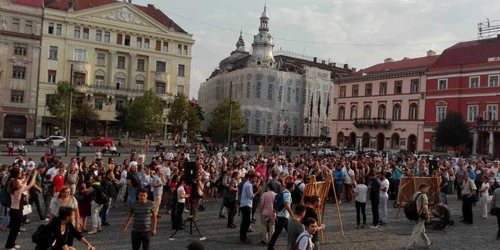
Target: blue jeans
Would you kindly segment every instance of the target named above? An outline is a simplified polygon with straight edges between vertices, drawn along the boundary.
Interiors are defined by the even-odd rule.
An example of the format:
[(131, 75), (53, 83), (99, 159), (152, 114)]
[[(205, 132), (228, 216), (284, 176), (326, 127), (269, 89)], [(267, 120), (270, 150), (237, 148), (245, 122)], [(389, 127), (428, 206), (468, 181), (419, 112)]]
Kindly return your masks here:
[(132, 206), (136, 200), (137, 192), (137, 188), (134, 188), (128, 187), (128, 194), (127, 201), (129, 210), (131, 207), (132, 209)]
[(443, 192), (441, 192), (441, 200), (443, 204), (447, 204), (447, 194)]

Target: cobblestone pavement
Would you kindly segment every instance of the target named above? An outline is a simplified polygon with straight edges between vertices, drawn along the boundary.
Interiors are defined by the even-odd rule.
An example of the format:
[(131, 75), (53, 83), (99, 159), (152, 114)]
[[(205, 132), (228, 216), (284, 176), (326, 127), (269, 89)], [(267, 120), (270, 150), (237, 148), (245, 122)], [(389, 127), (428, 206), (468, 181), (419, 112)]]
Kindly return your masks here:
[[(395, 219), (397, 209), (389, 208), (389, 223), (385, 226), (378, 229), (355, 229), (355, 210), (353, 204), (341, 203), (341, 210), (342, 219), (345, 232), (345, 239), (340, 235), (338, 219), (334, 209), (334, 205), (328, 203), (324, 220), (327, 227), (325, 234), (325, 243), (320, 249), (404, 249), (412, 229), (411, 223), (401, 213), (399, 221)], [(474, 208), (475, 225), (464, 225), (457, 221), (460, 214), (461, 202), (456, 201), (455, 196), (450, 196), (450, 205), (456, 225), (448, 228), (447, 232), (428, 230), (429, 238), (436, 243), (433, 249), (498, 249), (499, 241), (495, 240), (496, 228), (496, 216), (485, 219), (480, 219), (478, 208)], [(218, 210), (220, 203), (210, 200), (206, 205), (207, 210), (199, 213), (199, 219), (197, 223), (202, 233), (207, 239), (203, 243), (207, 249), (266, 249), (258, 243), (261, 239), (260, 231), (264, 228), (258, 223), (252, 225), (257, 232), (249, 233), (249, 237), (253, 244), (249, 245), (239, 243), (239, 229), (229, 229), (225, 227), (226, 219), (218, 219)], [(100, 234), (86, 236), (98, 250), (131, 249), (130, 238), (122, 236), (121, 231), (126, 213), (124, 207), (117, 207), (111, 211), (110, 221), (111, 226), (105, 228)], [(169, 236), (174, 232), (170, 228), (170, 217), (162, 210), (162, 217), (159, 221), (157, 236), (151, 239), (151, 249), (184, 249), (192, 241), (196, 241), (199, 236), (190, 236), (184, 232), (180, 231), (174, 236), (175, 240), (169, 240)], [(29, 215), (33, 222), (25, 226), (26, 230), (19, 235), (17, 243), (24, 249), (35, 249), (31, 239), (31, 235), (40, 223), (33, 215)], [(285, 249), (286, 239), (286, 232), (283, 232), (277, 243), (276, 249)], [(5, 242), (8, 232), (0, 232), (0, 242)], [(367, 210), (368, 221), (372, 220), (369, 204)], [(415, 249), (422, 249), (424, 244), (420, 241)], [(85, 249), (78, 241), (76, 245), (77, 249)], [(389, 201), (391, 206), (393, 201)]]

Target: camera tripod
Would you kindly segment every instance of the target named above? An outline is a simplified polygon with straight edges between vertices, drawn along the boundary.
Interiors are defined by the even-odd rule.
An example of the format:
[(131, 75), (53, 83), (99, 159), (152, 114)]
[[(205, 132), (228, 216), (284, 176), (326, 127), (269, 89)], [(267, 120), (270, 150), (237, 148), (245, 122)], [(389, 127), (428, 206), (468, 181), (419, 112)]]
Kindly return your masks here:
[[(188, 217), (182, 224), (181, 226), (177, 228), (173, 234), (169, 237), (169, 240), (174, 240), (174, 238), (173, 238), (177, 233), (178, 231), (183, 230), (192, 236), (197, 231), (200, 237), (199, 240), (202, 241), (206, 240), (206, 237), (203, 237), (194, 219), (193, 211), (192, 200), (190, 200), (191, 209)], [(184, 227), (186, 226), (189, 221), (189, 230), (188, 230)]]

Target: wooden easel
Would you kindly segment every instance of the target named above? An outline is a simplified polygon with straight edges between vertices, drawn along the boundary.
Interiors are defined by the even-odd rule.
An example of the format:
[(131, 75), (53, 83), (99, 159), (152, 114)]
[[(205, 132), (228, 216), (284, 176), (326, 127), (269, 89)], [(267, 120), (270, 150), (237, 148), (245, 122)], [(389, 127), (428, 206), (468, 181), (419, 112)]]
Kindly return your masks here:
[(412, 175), (402, 178), (398, 192), (397, 202), (399, 203), (399, 207), (396, 215), (396, 219), (400, 218), (399, 217), (400, 211), (407, 203), (413, 199), (413, 195), (419, 190), (418, 187), (423, 183), (427, 183), (429, 186), (429, 190), (427, 194), (428, 198), (429, 204), (432, 204), (440, 198), (440, 190), (439, 185), (441, 180), (439, 175), (436, 171), (432, 173), (431, 177), (416, 177)]

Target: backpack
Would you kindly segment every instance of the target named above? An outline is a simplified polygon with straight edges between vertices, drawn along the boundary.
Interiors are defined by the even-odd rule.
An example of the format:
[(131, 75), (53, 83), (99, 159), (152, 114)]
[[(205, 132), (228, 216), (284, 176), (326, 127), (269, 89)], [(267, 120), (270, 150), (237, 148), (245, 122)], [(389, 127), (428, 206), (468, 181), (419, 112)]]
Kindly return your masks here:
[(285, 209), (284, 196), (284, 192), (281, 192), (275, 196), (275, 198), (274, 202), (273, 207), (275, 211), (279, 212)]
[[(307, 235), (303, 235), (299, 238), (298, 239), (293, 247), (293, 250), (300, 250), (299, 245), (300, 242), (302, 238), (307, 237)], [(307, 250), (309, 247), (309, 241), (308, 239), (308, 244), (306, 248)]]
[(292, 204), (299, 204), (301, 202), (303, 193), (300, 189), (299, 186), (304, 184), (305, 183), (301, 182), (296, 185), (294, 190), (291, 194), (292, 200)]
[(422, 194), (423, 193), (419, 193), (415, 199), (415, 200), (410, 201), (404, 208), (404, 212), (408, 220), (413, 221), (418, 221), (422, 208), (419, 211), (417, 208), (417, 201)]
[(101, 205), (109, 203), (110, 200), (109, 197), (100, 185), (93, 185), (94, 192), (92, 194), (92, 198), (97, 204)]
[(0, 202), (2, 206), (6, 207), (10, 207), (12, 202), (11, 199), (11, 195), (9, 194), (7, 190), (8, 185), (7, 183), (0, 191)]

